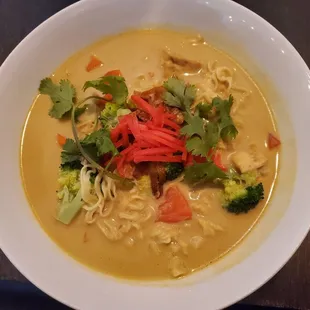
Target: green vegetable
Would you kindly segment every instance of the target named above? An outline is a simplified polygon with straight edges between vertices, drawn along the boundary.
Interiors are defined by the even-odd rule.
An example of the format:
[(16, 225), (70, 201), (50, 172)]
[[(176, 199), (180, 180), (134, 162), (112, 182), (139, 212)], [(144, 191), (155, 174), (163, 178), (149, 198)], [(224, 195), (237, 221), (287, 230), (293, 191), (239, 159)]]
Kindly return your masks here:
[(195, 184), (203, 182), (213, 182), (218, 179), (227, 179), (229, 176), (212, 162), (208, 161), (209, 162), (201, 163), (196, 163), (192, 165), (185, 168), (185, 180), (186, 182), (191, 184)]
[(111, 152), (113, 156), (117, 155), (118, 151), (115, 147), (113, 143), (110, 138), (110, 132), (103, 128), (88, 135), (82, 140), (80, 142), (82, 147), (92, 156), (97, 160), (103, 155)]
[(94, 172), (90, 173), (90, 177), (89, 180), (91, 184), (94, 184), (95, 182), (96, 177), (98, 174), (98, 172)]
[(104, 128), (110, 130), (115, 127), (118, 123), (118, 117), (121, 116), (131, 113), (132, 112), (128, 109), (121, 108), (118, 104), (112, 103), (106, 103), (105, 106), (100, 115), (100, 119), (102, 124)]
[(83, 206), (83, 203), (81, 194), (81, 190), (79, 190), (75, 197), (70, 201), (67, 194), (64, 194), (63, 199), (59, 207), (57, 216), (57, 220), (67, 225), (71, 223), (71, 222)]
[(224, 188), (224, 202), (223, 207), (228, 211), (235, 214), (246, 213), (252, 209), (256, 207), (260, 200), (264, 199), (264, 189), (262, 183), (257, 183), (259, 184), (249, 186), (245, 183), (239, 183), (234, 180), (223, 180)]
[(50, 116), (57, 119), (61, 119), (64, 115), (72, 109), (74, 102), (76, 94), (76, 90), (70, 82), (69, 80), (61, 80), (59, 85), (55, 84), (50, 78), (46, 78), (41, 80), (40, 84), (39, 89), (40, 94), (49, 95), (53, 105), (49, 112)]
[(83, 89), (84, 91), (89, 88), (92, 87), (100, 91), (104, 94), (108, 94), (112, 95), (112, 101), (118, 105), (124, 105), (126, 102), (128, 95), (128, 89), (126, 85), (125, 80), (123, 77), (115, 76), (104, 76), (97, 80), (88, 81), (84, 84)]
[(61, 153), (61, 166), (64, 167), (76, 168), (78, 169), (81, 164), (81, 154), (74, 141), (75, 140), (70, 139), (66, 139), (66, 143), (63, 145), (63, 149)]
[(166, 179), (170, 181), (175, 179), (181, 175), (184, 170), (184, 167), (182, 163), (168, 163), (165, 165), (166, 175)]
[(232, 95), (230, 95), (228, 100), (224, 100), (218, 97), (214, 98), (212, 101), (212, 106), (216, 108), (216, 112), (218, 117), (218, 121), (220, 130), (220, 134), (221, 138), (225, 141), (230, 141), (236, 138), (238, 131), (234, 124), (232, 119), (230, 115), (231, 108), (233, 104), (233, 99)]
[(166, 91), (163, 96), (164, 101), (167, 105), (178, 108), (189, 113), (190, 113), (190, 108), (193, 103), (195, 99), (196, 93), (196, 89), (194, 85), (189, 85), (185, 84), (185, 82), (174, 77), (167, 79), (167, 81), (163, 83), (166, 90)]
[(60, 170), (59, 172), (58, 183), (61, 189), (62, 188), (66, 187), (71, 195), (75, 196), (79, 190), (80, 188), (80, 179), (79, 181), (80, 170), (76, 169), (71, 169), (68, 167), (66, 167), (61, 169)]
[(207, 119), (209, 118), (209, 114), (211, 111), (213, 107), (213, 105), (206, 102), (202, 102), (197, 105), (196, 109), (198, 112), (200, 117)]

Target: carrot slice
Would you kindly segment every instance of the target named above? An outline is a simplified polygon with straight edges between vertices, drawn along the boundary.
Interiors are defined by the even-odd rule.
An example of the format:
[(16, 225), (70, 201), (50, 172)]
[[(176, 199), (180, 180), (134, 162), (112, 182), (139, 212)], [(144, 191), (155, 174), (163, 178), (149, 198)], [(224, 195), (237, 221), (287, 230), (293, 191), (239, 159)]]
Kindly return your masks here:
[(270, 132), (268, 135), (268, 145), (269, 149), (272, 149), (278, 147), (281, 143), (281, 141), (272, 134)]
[(192, 218), (192, 211), (189, 206), (188, 202), (185, 198), (180, 191), (177, 186), (171, 186), (167, 191), (165, 195), (165, 202), (158, 207), (159, 215), (157, 221), (169, 223), (174, 223), (190, 219)]
[(227, 167), (226, 167), (222, 164), (222, 160), (220, 152), (216, 151), (214, 155), (212, 155), (212, 159), (215, 165), (219, 168), (224, 171), (227, 171)]
[(110, 70), (112, 71), (108, 71), (105, 75), (106, 76), (117, 76), (122, 77), (122, 74), (120, 70)]
[(103, 65), (102, 61), (97, 58), (96, 56), (92, 55), (91, 54), (91, 58), (87, 66), (86, 67), (86, 71), (89, 72)]
[(57, 134), (57, 141), (60, 146), (64, 146), (64, 145), (66, 142), (66, 137), (63, 136), (59, 134)]

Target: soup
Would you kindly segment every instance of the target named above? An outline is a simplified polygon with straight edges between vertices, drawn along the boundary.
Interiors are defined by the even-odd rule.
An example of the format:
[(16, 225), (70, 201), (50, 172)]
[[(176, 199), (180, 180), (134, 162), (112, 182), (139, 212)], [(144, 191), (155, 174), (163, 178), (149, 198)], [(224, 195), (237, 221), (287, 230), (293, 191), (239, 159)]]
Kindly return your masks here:
[(132, 31), (106, 38), (75, 54), (57, 69), (52, 76), (41, 81), (38, 95), (31, 108), (25, 124), (21, 147), (21, 167), (23, 183), (30, 205), (45, 231), (62, 249), (84, 264), (110, 275), (126, 278), (148, 280), (182, 277), (207, 266), (225, 254), (243, 239), (260, 217), (270, 198), (276, 177), (279, 148), (280, 143), (272, 115), (264, 97), (249, 75), (227, 55), (211, 46), (199, 35), (162, 29)]

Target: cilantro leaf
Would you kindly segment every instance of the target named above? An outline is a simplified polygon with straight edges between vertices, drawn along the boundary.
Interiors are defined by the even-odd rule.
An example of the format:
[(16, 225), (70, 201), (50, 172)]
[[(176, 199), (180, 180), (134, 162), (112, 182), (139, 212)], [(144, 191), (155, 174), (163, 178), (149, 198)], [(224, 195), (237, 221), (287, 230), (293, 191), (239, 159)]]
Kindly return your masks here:
[(204, 126), (204, 122), (202, 118), (201, 118), (197, 115), (185, 114), (185, 120), (187, 124), (181, 128), (181, 132), (182, 134), (187, 136), (190, 137), (194, 135), (198, 135), (201, 137), (203, 137), (205, 133)]
[(202, 182), (212, 182), (216, 180), (217, 179), (227, 179), (228, 175), (214, 164), (213, 162), (208, 162), (204, 163), (196, 163), (191, 166), (186, 167), (184, 177), (185, 175), (185, 181), (188, 183), (192, 184), (196, 184)]
[(167, 79), (167, 81), (163, 83), (166, 90), (166, 91), (163, 96), (163, 97), (165, 104), (170, 105), (168, 106), (176, 107), (184, 111), (190, 112), (190, 108), (195, 99), (196, 95), (196, 89), (194, 85), (189, 85), (185, 84), (185, 82), (174, 77)]
[(198, 112), (199, 116), (207, 119), (213, 107), (213, 105), (206, 102), (202, 102), (197, 105), (196, 109)]
[(219, 128), (217, 124), (215, 123), (210, 122), (205, 125), (203, 135), (200, 136), (196, 135), (186, 140), (186, 149), (194, 155), (199, 156), (205, 157), (208, 156), (209, 152), (212, 148), (216, 146), (219, 140)]
[(65, 166), (73, 168), (80, 165), (81, 154), (74, 140), (70, 139), (66, 139), (66, 143), (63, 145), (63, 149), (61, 153), (61, 163), (62, 167), (66, 167)]
[(97, 80), (88, 81), (84, 84), (83, 89), (84, 91), (89, 88), (92, 87), (100, 91), (104, 94), (108, 94), (112, 95), (112, 101), (117, 104), (119, 105), (123, 105), (126, 101), (128, 96), (128, 90), (127, 86), (123, 77), (115, 76), (104, 76)]
[(220, 134), (221, 138), (225, 141), (230, 141), (236, 138), (238, 131), (234, 124), (232, 119), (230, 115), (231, 108), (233, 104), (233, 97), (234, 96), (230, 95), (228, 100), (224, 100), (218, 97), (217, 97), (212, 100), (212, 104), (216, 109), (219, 120), (218, 119), (220, 130)]
[(108, 131), (104, 129), (100, 129), (100, 130), (94, 132), (86, 136), (81, 142), (82, 147), (85, 147), (86, 151), (92, 155), (93, 157), (97, 157), (97, 159), (103, 155), (111, 152), (113, 156), (117, 155), (118, 151), (115, 147), (113, 143), (110, 138), (110, 135)]
[(40, 94), (49, 95), (53, 105), (49, 112), (50, 116), (57, 119), (61, 119), (64, 115), (72, 109), (76, 95), (76, 91), (72, 84), (71, 84), (69, 80), (61, 80), (59, 85), (55, 84), (50, 78), (46, 78), (41, 80), (40, 84), (39, 89)]

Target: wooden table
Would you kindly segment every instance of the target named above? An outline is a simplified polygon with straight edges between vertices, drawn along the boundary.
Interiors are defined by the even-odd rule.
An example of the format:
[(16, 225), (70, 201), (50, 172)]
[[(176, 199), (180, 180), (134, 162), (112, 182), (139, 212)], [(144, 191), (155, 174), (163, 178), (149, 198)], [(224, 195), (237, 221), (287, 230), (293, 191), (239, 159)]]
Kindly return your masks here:
[[(294, 308), (299, 309), (310, 309), (310, 236), (308, 236), (298, 251), (282, 270), (271, 280), (256, 292), (241, 302), (243, 304)], [(0, 0), (0, 65), (16, 45), (32, 30), (39, 24), (52, 15), (61, 9), (77, 1), (72, 0)], [(263, 17), (273, 25), (288, 38), (308, 64), (310, 66), (310, 37), (309, 33), (310, 17), (310, 0), (238, 0), (237, 2), (249, 8)], [(0, 278), (3, 279), (28, 282), (14, 267), (7, 259), (4, 254), (0, 251)]]

